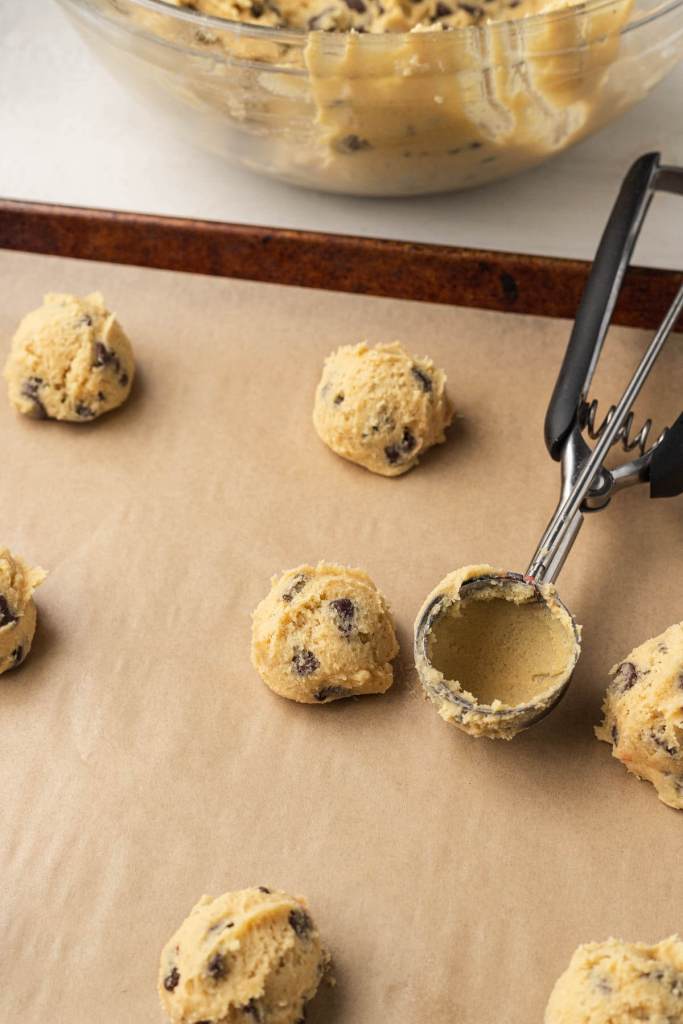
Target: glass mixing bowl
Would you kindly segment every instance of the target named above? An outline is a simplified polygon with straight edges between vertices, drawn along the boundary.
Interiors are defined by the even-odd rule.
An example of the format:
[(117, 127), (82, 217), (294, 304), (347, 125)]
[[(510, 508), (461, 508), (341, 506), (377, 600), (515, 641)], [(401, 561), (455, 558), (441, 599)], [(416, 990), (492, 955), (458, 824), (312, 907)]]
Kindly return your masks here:
[(589, 0), (571, 7), (480, 26), (396, 34), (304, 32), (242, 24), (171, 6), (159, 0), (59, 0), (87, 41), (118, 78), (141, 93), (145, 101), (174, 115), (179, 133), (255, 172), (313, 189), (350, 194), (380, 196), (416, 195), (478, 186), (541, 163), (606, 124), (644, 97), (683, 56), (683, 0)]

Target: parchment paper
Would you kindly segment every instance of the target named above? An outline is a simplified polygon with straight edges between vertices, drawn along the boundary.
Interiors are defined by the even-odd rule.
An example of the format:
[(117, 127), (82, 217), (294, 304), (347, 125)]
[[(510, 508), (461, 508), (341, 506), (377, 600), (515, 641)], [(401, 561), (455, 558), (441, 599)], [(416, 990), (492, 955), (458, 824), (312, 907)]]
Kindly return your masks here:
[[(141, 375), (127, 407), (91, 425), (70, 426), (20, 419), (0, 395), (2, 542), (51, 573), (38, 595), (39, 632), (29, 661), (0, 679), (1, 891), (0, 1020), (25, 1024), (159, 1024), (155, 974), (160, 948), (200, 895), (259, 883), (305, 894), (335, 958), (338, 983), (310, 1008), (313, 1024), (530, 1024), (540, 1022), (549, 991), (578, 942), (610, 936), (654, 941), (683, 926), (681, 867), (683, 816), (660, 805), (651, 787), (629, 776), (592, 734), (609, 668), (633, 646), (683, 617), (682, 499), (653, 502), (643, 487), (618, 496), (607, 511), (589, 518), (560, 580), (560, 594), (584, 625), (584, 652), (569, 695), (548, 720), (509, 743), (473, 740), (447, 727), (417, 692), (411, 657), (412, 620), (424, 596), (450, 569), (478, 560), (523, 570), (555, 503), (560, 475), (542, 445), (542, 420), (569, 329), (561, 322), (5, 253), (0, 255), (2, 359), (18, 320), (47, 290), (104, 291), (135, 345)], [(366, 568), (392, 603), (402, 646), (397, 685), (387, 696), (318, 707), (296, 706), (269, 693), (249, 665), (250, 612), (279, 570), (321, 557)], [(398, 339), (446, 367), (459, 416), (448, 441), (405, 478), (383, 479), (338, 459), (319, 442), (310, 424), (312, 397), (323, 357), (333, 346), (362, 339)], [(638, 409), (663, 425), (680, 412), (683, 346), (673, 338)], [(641, 333), (620, 331), (612, 335), (596, 389), (604, 412), (646, 342)]]

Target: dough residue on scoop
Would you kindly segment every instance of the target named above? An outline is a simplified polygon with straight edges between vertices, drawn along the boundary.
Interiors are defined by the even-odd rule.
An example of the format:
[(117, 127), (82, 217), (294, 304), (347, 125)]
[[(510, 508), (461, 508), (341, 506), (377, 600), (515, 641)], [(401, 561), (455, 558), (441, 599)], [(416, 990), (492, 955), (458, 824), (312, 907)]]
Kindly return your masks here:
[(313, 997), (329, 966), (329, 959), (304, 899), (262, 886), (226, 893), (216, 898), (203, 896), (163, 949), (159, 968), (158, 991), (164, 1011), (173, 1024), (197, 1024), (201, 1021), (214, 1024), (295, 1024), (304, 1019), (306, 1006)]
[(666, 1024), (681, 1024), (683, 1020), (683, 942), (675, 935), (656, 944), (630, 943), (615, 939), (581, 945), (574, 953), (568, 967), (556, 983), (545, 1011), (544, 1024), (633, 1024), (637, 1021)]
[(613, 756), (622, 762), (629, 772), (653, 784), (661, 801), (674, 809), (683, 809), (683, 622), (679, 622), (631, 651), (624, 661), (614, 666), (611, 671), (613, 678), (606, 692), (603, 704), (603, 722), (595, 730), (597, 738), (611, 744)]
[(81, 423), (88, 422), (121, 405), (129, 395), (134, 375), (134, 363), (131, 345), (114, 314), (107, 309), (100, 292), (80, 298), (69, 294), (45, 294), (43, 305), (23, 318), (13, 338), (11, 350), (4, 372), (11, 404), (21, 413), (32, 418), (68, 421)]
[[(528, 724), (514, 716), (515, 710), (532, 706), (540, 711), (549, 704), (559, 688), (568, 680), (578, 657), (580, 633), (572, 618), (557, 598), (554, 586), (545, 583), (539, 587), (543, 600), (539, 602), (536, 589), (522, 578), (507, 578), (504, 587), (486, 579), (508, 575), (487, 565), (472, 565), (451, 573), (432, 591), (418, 615), (416, 632), (426, 610), (436, 602), (438, 610), (426, 638), (426, 650), (416, 645), (416, 666), (425, 691), (444, 720), (473, 735), (509, 739)], [(465, 592), (461, 593), (462, 585), (475, 580)]]
[(34, 591), (46, 578), (46, 572), (39, 567), (31, 568), (19, 557), (13, 554), (6, 548), (0, 546), (0, 674), (21, 664), (25, 659), (30, 651), (36, 627), (37, 615), (36, 607), (32, 596)]

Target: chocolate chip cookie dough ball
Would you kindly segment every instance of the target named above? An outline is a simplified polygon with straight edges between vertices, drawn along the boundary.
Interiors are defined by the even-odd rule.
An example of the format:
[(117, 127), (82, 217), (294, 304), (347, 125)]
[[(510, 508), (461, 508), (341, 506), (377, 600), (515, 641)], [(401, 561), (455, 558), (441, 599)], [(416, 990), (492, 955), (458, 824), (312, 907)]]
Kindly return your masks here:
[(683, 942), (675, 935), (653, 946), (610, 939), (604, 942), (581, 945), (575, 952), (566, 971), (557, 981), (545, 1012), (544, 1024), (633, 1024), (637, 1021), (648, 1021), (652, 1024), (681, 1024), (683, 1020)]
[(451, 423), (453, 412), (446, 391), (446, 376), (430, 359), (411, 357), (399, 342), (369, 347), (365, 344), (341, 347), (327, 358), (316, 393), (313, 420), (318, 435), (337, 454), (374, 472), (386, 476), (400, 476), (417, 464), (420, 455), (433, 445), (445, 441), (445, 428)]
[(625, 660), (611, 670), (614, 677), (607, 690), (603, 705), (604, 722), (595, 730), (598, 739), (611, 743), (613, 756), (621, 761), (630, 772), (654, 785), (661, 800), (670, 807), (683, 810), (683, 622), (672, 626), (663, 633), (634, 649)]
[(392, 660), (399, 650), (387, 602), (367, 574), (361, 570), (321, 563), (317, 567), (301, 566), (272, 579), (270, 592), (253, 612), (252, 663), (265, 683), (277, 694), (301, 703), (322, 703), (360, 694), (383, 693), (391, 687), (393, 680)]
[(261, 887), (226, 893), (218, 898), (202, 897), (161, 953), (158, 990), (164, 1010), (173, 1024), (250, 1024), (296, 1024), (304, 1019), (306, 1004), (313, 998), (329, 964), (329, 958), (322, 946), (319, 934), (303, 900)]
[(129, 395), (134, 373), (134, 363), (131, 345), (114, 315), (107, 310), (100, 292), (81, 298), (66, 294), (47, 294), (41, 307), (23, 318), (13, 339), (11, 351), (4, 372), (12, 405), (22, 414), (36, 418), (87, 422), (121, 405)]
[(0, 547), (0, 674), (22, 663), (29, 653), (36, 628), (37, 612), (32, 596), (35, 589), (44, 581), (46, 574), (41, 568), (31, 568), (20, 558), (11, 554), (6, 548)]

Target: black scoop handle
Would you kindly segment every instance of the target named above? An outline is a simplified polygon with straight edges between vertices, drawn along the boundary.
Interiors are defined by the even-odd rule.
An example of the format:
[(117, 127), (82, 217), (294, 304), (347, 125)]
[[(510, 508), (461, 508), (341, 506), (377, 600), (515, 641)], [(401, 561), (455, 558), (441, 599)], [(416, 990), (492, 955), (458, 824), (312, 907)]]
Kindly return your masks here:
[(550, 402), (545, 421), (545, 441), (552, 458), (559, 461), (567, 437), (573, 428), (580, 402), (587, 389), (608, 330), (621, 285), (653, 193), (653, 187), (660, 161), (659, 153), (649, 153), (639, 158), (627, 172), (603, 234), (579, 306), (566, 352)]
[(650, 496), (654, 498), (678, 496), (683, 492), (683, 412), (668, 430), (663, 440), (654, 450), (650, 465)]

